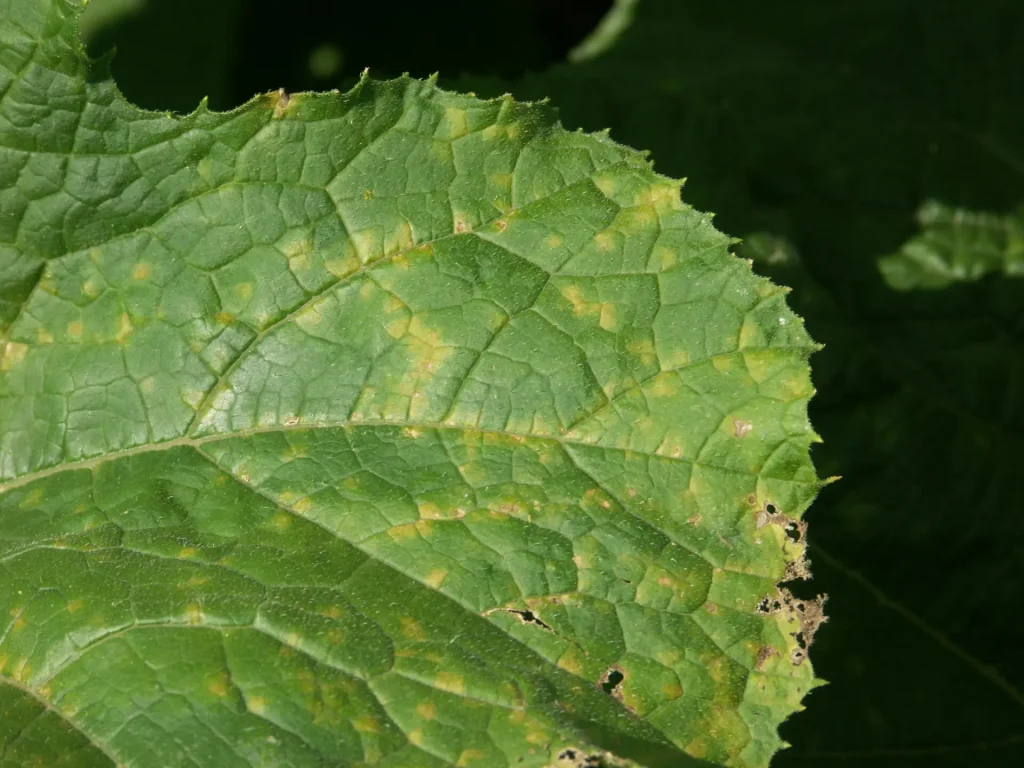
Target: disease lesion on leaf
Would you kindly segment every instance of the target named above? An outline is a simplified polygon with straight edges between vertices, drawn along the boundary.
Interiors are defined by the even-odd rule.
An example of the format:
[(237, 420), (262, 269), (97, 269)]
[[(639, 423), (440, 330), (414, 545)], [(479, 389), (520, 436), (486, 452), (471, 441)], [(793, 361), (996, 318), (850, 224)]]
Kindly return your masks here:
[[(790, 659), (796, 667), (806, 660), (808, 651), (820, 626), (828, 620), (823, 611), (828, 596), (822, 593), (811, 599), (798, 599), (788, 590), (780, 585), (775, 596), (765, 596), (755, 609), (758, 613), (768, 616), (781, 614), (784, 621), (797, 629), (789, 634), (794, 638), (795, 646), (790, 655)], [(766, 662), (768, 657), (762, 659), (759, 651), (758, 662), (762, 665)]]

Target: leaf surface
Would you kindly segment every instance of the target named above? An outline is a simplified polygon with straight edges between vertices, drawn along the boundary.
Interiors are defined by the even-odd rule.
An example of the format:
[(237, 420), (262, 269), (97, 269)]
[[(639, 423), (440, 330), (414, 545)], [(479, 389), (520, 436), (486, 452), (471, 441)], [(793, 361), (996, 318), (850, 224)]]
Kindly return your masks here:
[(775, 585), (803, 571), (803, 512), (820, 486), (808, 458), (809, 338), (779, 289), (728, 253), (730, 241), (679, 199), (678, 183), (654, 174), (643, 156), (601, 137), (565, 132), (543, 107), (441, 92), (431, 82), (362, 80), (349, 94), (268, 94), (228, 114), (201, 109), (184, 117), (138, 110), (82, 55), (76, 32), (77, 2), (0, 0), (3, 185), (0, 189), (0, 608), (0, 692), (40, 729), (7, 739), (36, 761), (63, 738), (81, 765), (493, 766), (686, 765), (696, 758), (736, 766), (765, 766), (780, 744), (776, 728), (816, 683), (804, 649), (819, 618), (815, 604), (791, 602)]
[[(881, 0), (857, 3), (755, 2), (694, 3), (643, 0), (619, 42), (597, 59), (507, 83), (461, 81), (460, 87), (554, 98), (568, 124), (611, 128), (617, 139), (652, 149), (661, 169), (688, 175), (687, 201), (718, 212), (717, 224), (744, 237), (741, 254), (764, 258), (754, 269), (792, 286), (794, 307), (826, 349), (815, 357), (815, 382), (823, 393), (811, 403), (812, 420), (825, 441), (814, 453), (823, 475), (843, 475), (820, 496), (812, 538), (813, 588), (829, 593), (829, 621), (815, 639), (815, 670), (831, 683), (809, 696), (807, 713), (788, 722), (781, 733), (794, 745), (775, 759), (781, 766), (970, 766), (1000, 768), (1017, 760), (1024, 737), (1024, 669), (1018, 659), (1020, 580), (1016, 574), (1024, 557), (1019, 472), (1024, 416), (1024, 313), (1024, 282), (1012, 278), (1013, 238), (989, 233), (1014, 233), (1024, 192), (1024, 102), (1009, 95), (1024, 91), (1024, 5), (1003, 0), (984, 0), (966, 9), (957, 1)], [(919, 213), (928, 200), (1000, 225), (998, 230), (963, 227), (955, 232), (964, 264), (991, 264), (988, 277), (929, 290), (894, 290), (879, 271), (879, 260), (923, 236)], [(944, 227), (924, 236), (946, 248), (954, 231)]]

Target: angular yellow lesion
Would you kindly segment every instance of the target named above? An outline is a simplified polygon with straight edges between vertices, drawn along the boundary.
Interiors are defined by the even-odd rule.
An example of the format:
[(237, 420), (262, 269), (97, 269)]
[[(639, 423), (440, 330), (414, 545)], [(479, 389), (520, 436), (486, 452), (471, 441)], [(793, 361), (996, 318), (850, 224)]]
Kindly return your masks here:
[(609, 302), (605, 302), (600, 305), (599, 316), (599, 324), (602, 329), (609, 331), (615, 330), (618, 326), (618, 307), (614, 304)]
[(509, 173), (492, 173), (487, 177), (493, 185), (503, 189), (507, 189), (511, 188), (513, 181), (513, 174)]
[(613, 250), (617, 241), (617, 237), (618, 233), (612, 230), (604, 230), (594, 235), (594, 242), (598, 250), (602, 252), (609, 252)]
[(455, 764), (457, 768), (471, 768), (475, 765), (484, 765), (480, 762), (488, 757), (487, 753), (477, 749), (467, 748), (461, 752)]
[(678, 263), (678, 254), (675, 249), (665, 246), (656, 246), (653, 250), (653, 262), (660, 271), (667, 271)]
[(380, 233), (375, 229), (364, 229), (352, 232), (350, 235), (357, 257), (362, 264), (381, 258), (383, 254), (383, 245)]
[(22, 364), (29, 352), (29, 345), (21, 343), (17, 341), (9, 341), (0, 348), (0, 371), (12, 371)]
[(152, 269), (151, 265), (146, 262), (139, 262), (133, 267), (132, 278), (137, 281), (142, 281), (147, 279), (151, 275)]
[(359, 269), (360, 263), (353, 253), (349, 253), (337, 258), (327, 259), (324, 263), (325, 268), (335, 277), (341, 279), (350, 275)]
[(461, 696), (465, 694), (465, 682), (463, 676), (449, 671), (439, 671), (435, 677), (432, 685), (437, 689)]
[(641, 190), (634, 195), (633, 203), (637, 206), (651, 206), (659, 213), (666, 213), (672, 210), (682, 210), (684, 207), (681, 201), (679, 185), (665, 182), (659, 182)]
[(630, 354), (638, 358), (642, 365), (653, 365), (657, 360), (657, 355), (653, 341), (649, 338), (639, 338), (629, 341), (626, 345), (626, 351)]
[(115, 342), (119, 345), (123, 346), (130, 335), (134, 332), (135, 328), (128, 314), (123, 312), (119, 318), (117, 330), (114, 337)]
[(220, 698), (224, 698), (229, 694), (231, 687), (230, 680), (226, 672), (222, 671), (206, 683), (207, 690), (214, 695)]
[(102, 291), (102, 284), (100, 280), (94, 277), (86, 280), (82, 286), (81, 290), (83, 295), (92, 298), (99, 296)]
[(408, 616), (400, 617), (399, 621), (403, 636), (410, 640), (418, 642), (423, 641), (426, 635), (421, 624), (415, 618)]
[(295, 502), (291, 507), (296, 513), (304, 515), (312, 509), (313, 503), (309, 497), (304, 497)]
[(53, 335), (46, 329), (42, 327), (38, 327), (36, 332), (37, 344), (44, 345), (52, 344), (54, 341)]
[(416, 710), (417, 714), (422, 718), (426, 720), (432, 720), (436, 718), (437, 712), (435, 704), (430, 701), (424, 701), (417, 705)]
[(390, 527), (386, 532), (391, 539), (397, 543), (400, 543), (418, 535), (418, 531), (415, 523), (406, 523)]
[(453, 107), (447, 107), (444, 111), (442, 120), (438, 131), (444, 138), (455, 139), (465, 136), (468, 132), (468, 124), (467, 113), (465, 109)]
[(612, 173), (601, 173), (593, 176), (593, 181), (596, 187), (607, 197), (611, 198), (615, 193), (618, 188), (618, 182)]
[(386, 333), (392, 338), (397, 339), (405, 336), (409, 329), (410, 321), (410, 316), (400, 316), (386, 323), (385, 328)]
[(289, 263), (289, 269), (292, 271), (308, 271), (312, 266), (312, 262), (313, 244), (312, 240), (307, 234), (290, 240), (279, 248)]
[(681, 390), (681, 382), (678, 375), (673, 372), (666, 372), (657, 375), (645, 389), (646, 393), (651, 396), (661, 398), (671, 398), (677, 396)]
[(364, 733), (378, 733), (381, 729), (381, 722), (374, 717), (369, 715), (362, 715), (352, 720), (352, 725), (355, 730)]
[(247, 710), (256, 714), (260, 714), (265, 713), (268, 708), (270, 703), (266, 697), (260, 696), (255, 696), (247, 698), (246, 702)]
[(389, 233), (385, 239), (384, 248), (384, 254), (396, 253), (408, 249), (412, 246), (414, 241), (412, 229), (410, 224), (407, 220), (403, 220)]

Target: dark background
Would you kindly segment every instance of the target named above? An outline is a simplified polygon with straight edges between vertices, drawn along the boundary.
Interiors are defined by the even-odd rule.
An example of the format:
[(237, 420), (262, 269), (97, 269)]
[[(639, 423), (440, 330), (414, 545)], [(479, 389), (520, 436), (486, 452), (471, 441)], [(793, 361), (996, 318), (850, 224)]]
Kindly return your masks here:
[[(794, 288), (791, 301), (825, 349), (812, 360), (817, 388), (810, 415), (824, 442), (813, 454), (821, 475), (844, 477), (824, 490), (808, 515), (814, 580), (794, 587), (800, 594), (829, 593), (828, 620), (810, 653), (818, 675), (831, 683), (806, 699), (807, 710), (782, 727), (793, 748), (779, 755), (776, 766), (998, 766), (1019, 764), (1024, 740), (1024, 588), (1024, 281), (998, 274), (933, 290), (895, 290), (883, 280), (877, 263), (919, 233), (918, 210), (926, 201), (1002, 217), (975, 238), (990, 239), (1006, 252), (1024, 253), (1020, 222), (1024, 191), (1024, 4), (1018, 0), (779, 0), (769, 3), (746, 0), (640, 0), (633, 23), (609, 51), (585, 61), (567, 63), (567, 53), (588, 34), (612, 3), (585, 0), (313, 2), (151, 0), (118, 21), (86, 32), (94, 56), (116, 45), (113, 73), (128, 97), (146, 108), (189, 111), (206, 95), (215, 110), (236, 107), (258, 91), (346, 88), (366, 66), (377, 76), (440, 73), (442, 85), (487, 96), (510, 92), (523, 99), (552, 98), (568, 128), (609, 129), (616, 140), (651, 152), (659, 171), (688, 179), (683, 199), (715, 214), (718, 227), (745, 240), (737, 251), (756, 260), (755, 268)], [(92, 0), (93, 11), (124, 0)]]

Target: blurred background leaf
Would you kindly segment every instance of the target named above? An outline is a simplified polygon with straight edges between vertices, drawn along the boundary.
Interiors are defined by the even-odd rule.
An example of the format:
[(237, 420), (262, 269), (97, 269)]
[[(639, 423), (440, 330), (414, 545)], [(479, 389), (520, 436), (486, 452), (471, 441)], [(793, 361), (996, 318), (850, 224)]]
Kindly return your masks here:
[[(825, 349), (813, 359), (818, 390), (811, 416), (825, 442), (815, 453), (821, 474), (844, 476), (822, 493), (810, 516), (814, 579), (796, 591), (829, 593), (829, 621), (818, 634), (812, 656), (818, 674), (832, 682), (807, 698), (808, 709), (782, 728), (793, 748), (778, 757), (777, 766), (1000, 766), (1014, 763), (1024, 742), (1024, 666), (1019, 662), (1024, 522), (1019, 479), (1024, 452), (1024, 281), (1014, 277), (1020, 246), (1019, 208), (1024, 198), (1024, 5), (1017, 0), (884, 0), (692, 2), (685, 0), (522, 2), (514, 6), (473, 2), (361, 4), (296, 0), (287, 4), (150, 0), (89, 34), (94, 55), (117, 43), (113, 72), (129, 97), (151, 108), (191, 110), (205, 94), (216, 109), (237, 105), (259, 90), (345, 87), (367, 65), (380, 76), (407, 71), (420, 77), (440, 70), (443, 84), (487, 96), (510, 92), (521, 98), (551, 98), (569, 127), (608, 128), (617, 141), (650, 150), (660, 172), (689, 178), (683, 196), (695, 207), (716, 212), (719, 228), (747, 239), (738, 249), (757, 269), (794, 288), (791, 301)], [(968, 265), (937, 278), (907, 256), (924, 246), (945, 265)], [(92, 13), (119, 0), (92, 0)]]

